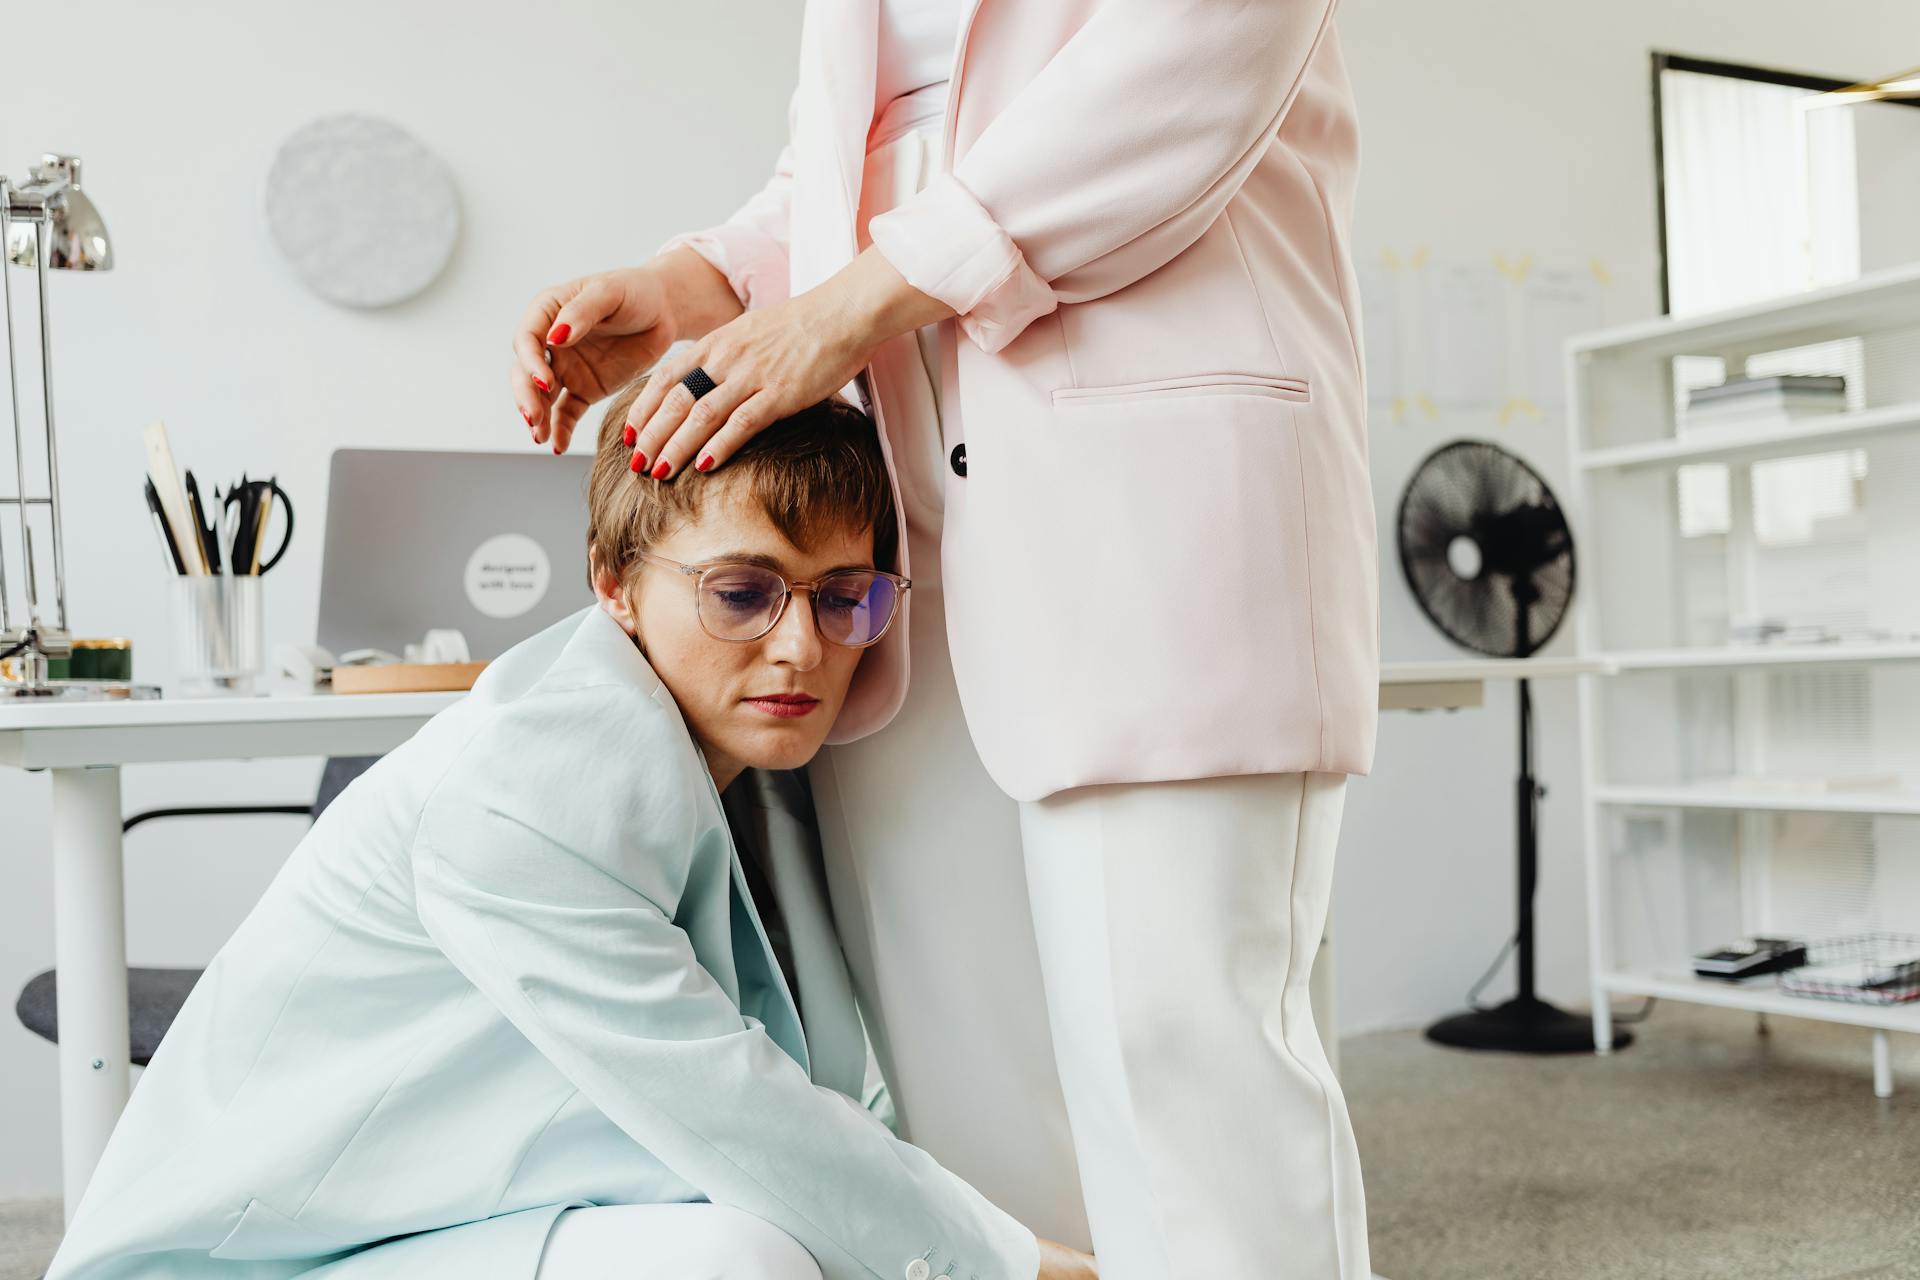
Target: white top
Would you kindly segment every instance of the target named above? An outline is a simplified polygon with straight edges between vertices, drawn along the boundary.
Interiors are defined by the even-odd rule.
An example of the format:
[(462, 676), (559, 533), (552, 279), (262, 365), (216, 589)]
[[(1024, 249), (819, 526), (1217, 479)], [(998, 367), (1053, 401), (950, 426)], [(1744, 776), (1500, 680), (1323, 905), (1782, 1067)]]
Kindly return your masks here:
[(875, 106), (876, 114), (896, 99), (949, 79), (962, 11), (961, 0), (882, 0), (880, 7)]

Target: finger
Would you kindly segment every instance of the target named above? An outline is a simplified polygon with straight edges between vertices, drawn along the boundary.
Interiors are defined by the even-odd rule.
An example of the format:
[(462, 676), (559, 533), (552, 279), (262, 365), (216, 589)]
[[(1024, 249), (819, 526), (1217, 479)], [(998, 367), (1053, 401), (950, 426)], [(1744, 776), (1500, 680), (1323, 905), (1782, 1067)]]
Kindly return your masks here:
[(517, 370), (528, 382), (536, 385), (545, 384), (543, 391), (552, 392), (552, 377), (546, 352), (546, 338), (557, 315), (578, 287), (578, 282), (571, 282), (539, 293), (529, 305), (515, 331), (511, 344)]
[(621, 294), (609, 277), (602, 273), (581, 281), (571, 295), (563, 298), (549, 325), (542, 335), (543, 344), (555, 348), (563, 348), (575, 345), (618, 308), (621, 301)]
[(758, 390), (749, 379), (740, 378), (722, 383), (693, 403), (681, 424), (659, 451), (653, 475), (660, 479), (659, 466), (667, 466), (667, 475), (677, 474), (692, 465), (720, 428), (738, 408)]
[(652, 460), (671, 433), (670, 427), (652, 435), (647, 435), (647, 427), (670, 401), (678, 401), (678, 410), (673, 420), (675, 425), (691, 403), (691, 394), (679, 381), (697, 364), (697, 347), (658, 364), (628, 412), (623, 437), (635, 451), (634, 471), (651, 473)]
[(747, 397), (735, 408), (707, 443), (706, 448), (693, 463), (698, 471), (707, 472), (725, 464), (744, 444), (783, 416), (774, 391), (762, 389)]
[(640, 429), (635, 444), (636, 456), (650, 460), (640, 464), (654, 479), (666, 479), (678, 468), (660, 457), (696, 403), (692, 392), (677, 381), (665, 394), (660, 405)]
[(544, 422), (548, 407), (545, 399), (516, 365), (510, 377), (510, 395), (534, 443), (542, 442), (545, 429)]
[(532, 334), (520, 332), (515, 335), (513, 343), (515, 375), (545, 393), (552, 393), (554, 382), (554, 375), (547, 356), (546, 348)]
[[(682, 351), (676, 355), (672, 354), (663, 357), (649, 373), (647, 381), (628, 408), (626, 421), (623, 425), (635, 437), (651, 417), (667, 394), (695, 364), (690, 351)], [(628, 444), (635, 442), (629, 437)]]
[(569, 449), (580, 419), (589, 407), (588, 400), (564, 388), (558, 395), (550, 415), (553, 452), (560, 455)]

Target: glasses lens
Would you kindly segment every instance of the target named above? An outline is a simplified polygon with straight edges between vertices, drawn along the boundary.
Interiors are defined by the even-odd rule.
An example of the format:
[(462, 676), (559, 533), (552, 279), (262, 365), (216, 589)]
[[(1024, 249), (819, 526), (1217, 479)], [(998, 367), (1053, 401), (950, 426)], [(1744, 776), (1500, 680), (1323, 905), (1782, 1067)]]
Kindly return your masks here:
[(844, 571), (821, 578), (815, 594), (815, 612), (823, 638), (843, 646), (862, 647), (872, 644), (883, 635), (892, 619), (898, 603), (898, 586), (891, 578), (870, 571)]
[(703, 625), (716, 638), (732, 640), (752, 640), (768, 631), (785, 595), (785, 581), (771, 571), (750, 566), (729, 566), (709, 571), (701, 580), (698, 601), (699, 615)]

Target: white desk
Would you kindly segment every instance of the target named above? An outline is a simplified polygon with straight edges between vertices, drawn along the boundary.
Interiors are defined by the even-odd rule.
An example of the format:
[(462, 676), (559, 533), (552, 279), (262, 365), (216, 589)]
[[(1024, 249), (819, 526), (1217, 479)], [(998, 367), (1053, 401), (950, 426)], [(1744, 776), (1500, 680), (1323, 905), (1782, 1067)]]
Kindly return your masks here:
[(69, 1221), (130, 1093), (120, 766), (124, 764), (252, 758), (379, 754), (394, 748), (459, 695), (438, 693), (346, 696), (316, 695), (73, 703), (0, 703), (0, 765), (51, 772), (53, 882), (63, 1186)]
[[(317, 694), (225, 699), (164, 699), (142, 702), (0, 704), (0, 766), (51, 771), (53, 881), (63, 1179), (66, 1210), (70, 1218), (130, 1093), (120, 765), (142, 763), (380, 754), (395, 747), (461, 695), (433, 693), (341, 696)], [(1569, 660), (1465, 661), (1384, 664), (1380, 705), (1389, 711), (1480, 706), (1485, 679), (1596, 673), (1602, 665)], [(1330, 1055), (1334, 1054), (1330, 941), (1324, 940), (1314, 975), (1314, 1006)]]

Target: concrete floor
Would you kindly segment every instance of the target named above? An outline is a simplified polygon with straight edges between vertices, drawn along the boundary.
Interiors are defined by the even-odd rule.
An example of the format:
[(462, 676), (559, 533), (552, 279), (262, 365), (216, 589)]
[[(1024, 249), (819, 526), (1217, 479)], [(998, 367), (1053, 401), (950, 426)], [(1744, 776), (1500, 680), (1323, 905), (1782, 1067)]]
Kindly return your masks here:
[(1758, 1035), (1753, 1014), (1663, 1002), (1629, 1048), (1609, 1057), (1529, 1058), (1448, 1050), (1402, 1032), (1357, 1037), (1343, 1044), (1342, 1073), (1366, 1175), (1374, 1268), (1392, 1280), (1838, 1280), (1920, 1277), (1920, 1037), (1894, 1037), (1895, 1097), (1882, 1101), (1872, 1095), (1868, 1031), (1800, 1020), (1772, 1019), (1771, 1034)]
[[(1442, 1050), (1412, 1032), (1377, 1033), (1347, 1040), (1342, 1047), (1343, 1078), (1366, 1171), (1374, 1267), (1396, 1280), (1920, 1280), (1920, 1037), (1895, 1037), (1896, 1097), (1883, 1101), (1872, 1097), (1866, 1031), (1776, 1018), (1771, 1035), (1758, 1035), (1752, 1015), (1665, 1003), (1644, 1026), (1639, 1044), (1610, 1058), (1533, 1059)], [(60, 1235), (57, 1201), (0, 1202), (0, 1280), (36, 1280)]]

